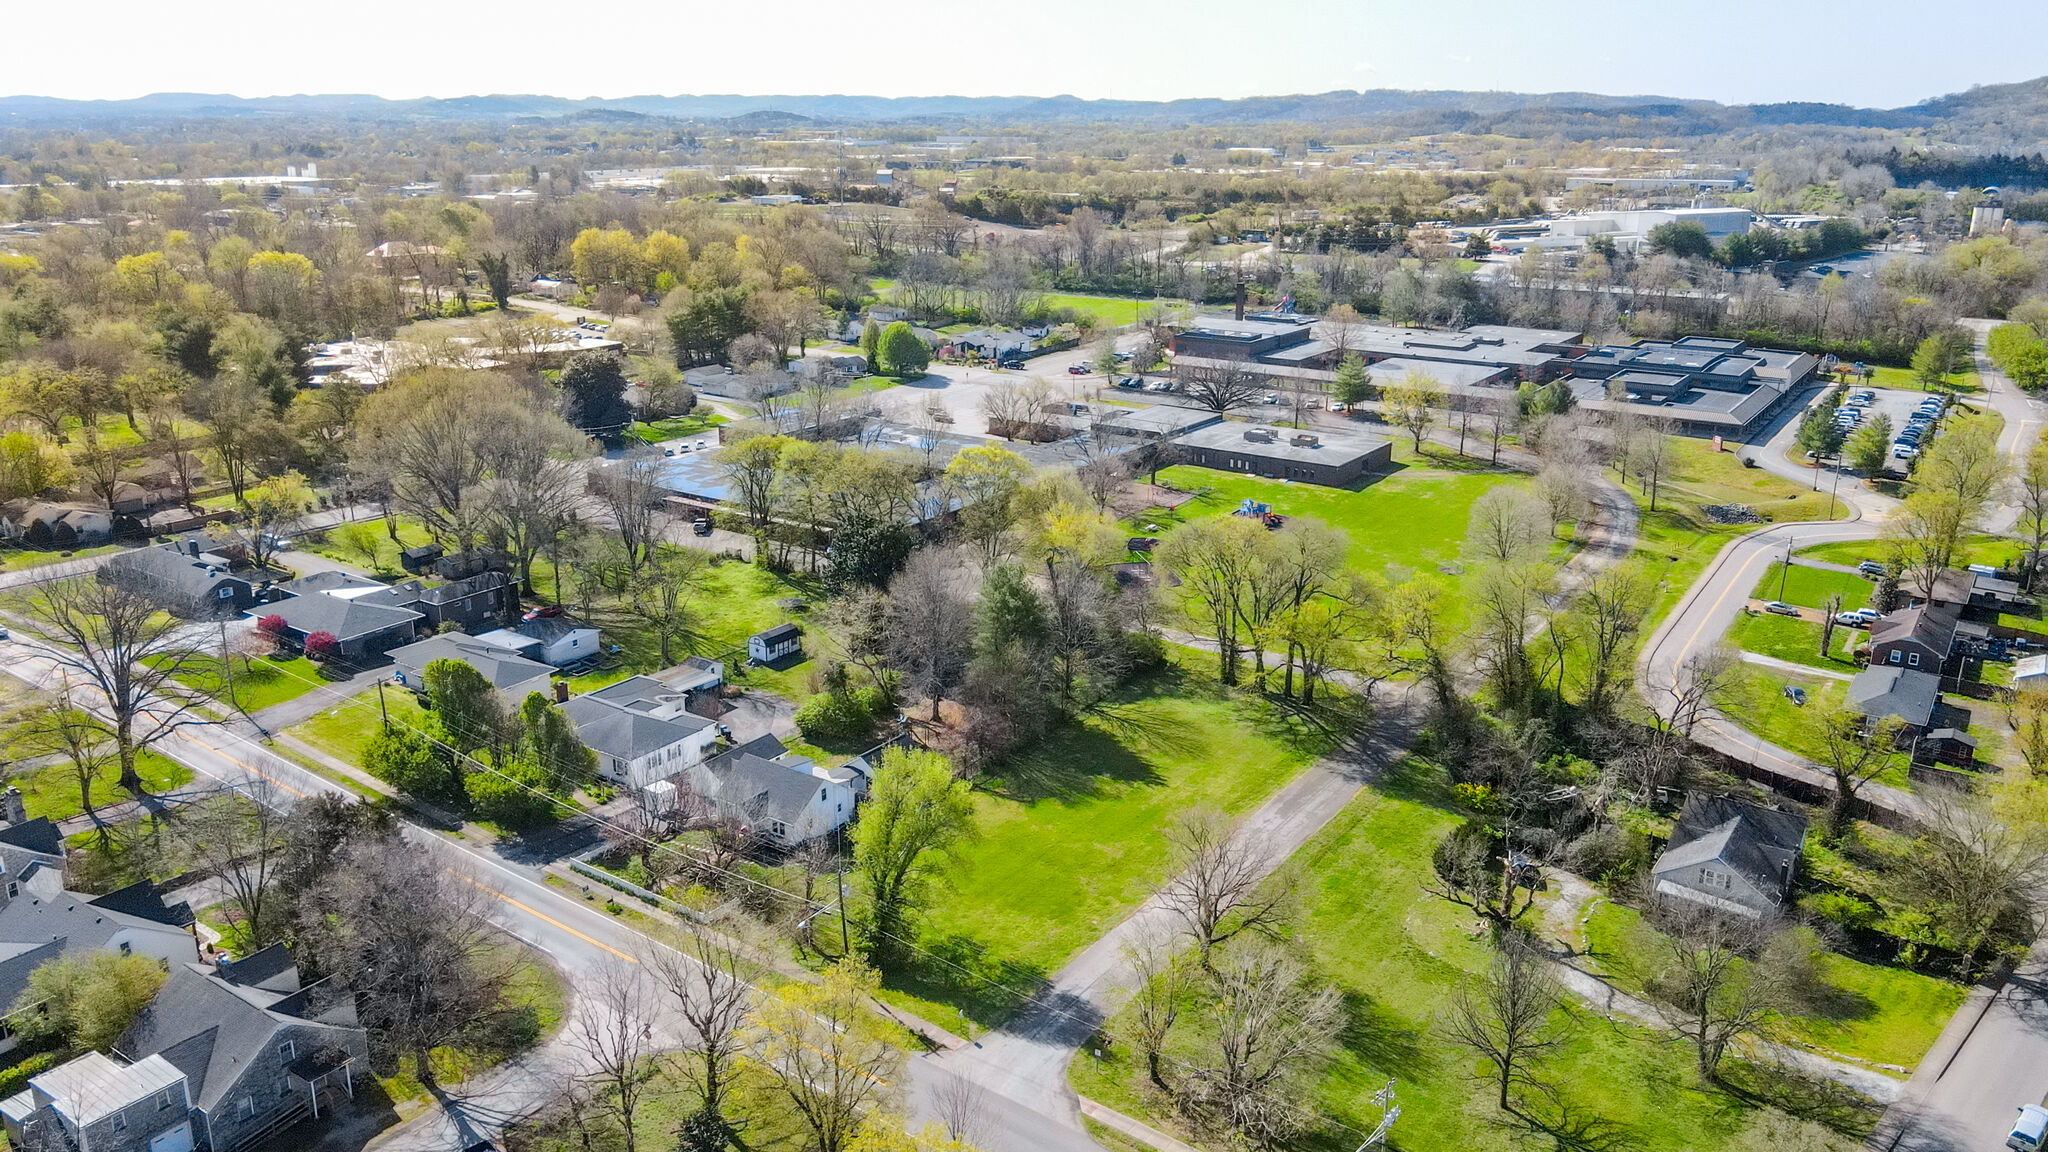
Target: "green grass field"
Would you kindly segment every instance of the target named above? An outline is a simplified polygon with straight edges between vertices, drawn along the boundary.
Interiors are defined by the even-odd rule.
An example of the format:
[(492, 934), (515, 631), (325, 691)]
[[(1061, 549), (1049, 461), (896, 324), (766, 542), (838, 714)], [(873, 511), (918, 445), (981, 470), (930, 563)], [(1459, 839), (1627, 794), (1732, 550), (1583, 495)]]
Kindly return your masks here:
[[(31, 818), (42, 817), (60, 821), (82, 814), (84, 810), (83, 798), (77, 777), (68, 763), (58, 763), (11, 776), (8, 782), (21, 790), (27, 815)], [(145, 792), (159, 794), (179, 788), (193, 781), (193, 772), (188, 768), (146, 749), (137, 756), (137, 768)], [(110, 763), (92, 780), (90, 792), (95, 810), (133, 799), (132, 794), (118, 786), (118, 765)]]
[[(1844, 705), (1848, 682), (1825, 677), (1804, 675), (1750, 665), (1739, 669), (1729, 685), (1714, 696), (1713, 703), (1727, 714), (1737, 717), (1745, 730), (1796, 755), (1819, 760), (1825, 751), (1818, 733), (1819, 716)], [(1904, 787), (1908, 783), (1903, 762), (1876, 777), (1881, 783)], [(1802, 686), (1807, 694), (1807, 704), (1797, 705), (1783, 693), (1786, 685)]]
[[(1823, 986), (1808, 1012), (1781, 1017), (1777, 1023), (1787, 1039), (1819, 1047), (1848, 1057), (1911, 1068), (1925, 1054), (1962, 1001), (1966, 991), (1956, 984), (1897, 968), (1866, 964), (1835, 953), (1822, 952), (1815, 958)], [(1601, 905), (1586, 919), (1587, 945), (1607, 975), (1629, 991), (1642, 991), (1631, 977), (1657, 962), (1659, 932), (1634, 909), (1609, 902)]]
[[(2008, 537), (1985, 535), (1965, 537), (1956, 562), (1960, 564), (1983, 564), (1999, 567), (2009, 567), (2017, 564), (2025, 549), (2024, 543)], [(1874, 539), (1831, 543), (1796, 549), (1796, 557), (1853, 565), (1865, 560), (1882, 560), (1884, 556), (1882, 544)]]
[(1751, 594), (1754, 599), (1778, 600), (1797, 605), (1817, 609), (1825, 608), (1829, 595), (1841, 596), (1841, 609), (1845, 611), (1867, 606), (1875, 587), (1874, 582), (1857, 574), (1793, 564), (1788, 571), (1783, 562), (1773, 564)]
[(178, 677), (181, 682), (245, 713), (252, 713), (297, 698), (326, 685), (320, 666), (303, 657), (277, 658), (261, 656), (235, 659), (231, 674), (224, 676), (218, 658), (202, 655), (189, 660), (186, 672)]
[[(287, 733), (352, 765), (361, 766), (363, 748), (379, 729), (382, 722), (377, 693), (372, 691), (338, 704), (286, 729)], [(396, 686), (383, 689), (383, 705), (394, 723), (419, 724), (426, 714), (411, 691)]]
[[(1403, 1114), (1394, 1132), (1399, 1147), (1416, 1152), (1505, 1152), (1586, 1146), (1516, 1133), (1501, 1121), (1473, 1055), (1450, 1040), (1439, 1023), (1456, 994), (1472, 987), (1490, 963), (1490, 946), (1465, 912), (1425, 892), (1433, 846), (1461, 820), (1449, 803), (1447, 782), (1440, 769), (1408, 759), (1361, 795), (1294, 858), (1304, 913), (1295, 938), (1344, 998), (1350, 1015), (1335, 1062), (1321, 1078), (1315, 1109), (1350, 1129), (1319, 1133), (1301, 1146), (1321, 1152), (1350, 1152), (1380, 1116), (1370, 1097), (1392, 1078)], [(1643, 1027), (1603, 1019), (1574, 1004), (1555, 1017), (1568, 1038), (1539, 1065), (1539, 1076), (1573, 1107), (1616, 1125), (1616, 1140), (1593, 1145), (1656, 1152), (1755, 1152), (1759, 1103), (1698, 1081), (1688, 1049)], [(1088, 1096), (1171, 1128), (1173, 1120), (1144, 1086), (1143, 1058), (1132, 1042), (1129, 1010), (1110, 1021), (1106, 1059), (1084, 1050), (1071, 1067), (1073, 1086)], [(1202, 1037), (1184, 1029), (1179, 1044), (1202, 1043)]]
[(630, 429), (627, 435), (644, 443), (653, 444), (707, 432), (727, 422), (727, 417), (714, 413), (703, 413), (652, 421), (636, 422)]
[[(734, 682), (801, 700), (809, 694), (808, 682), (815, 665), (808, 659), (783, 669), (741, 668), (747, 637), (783, 622), (803, 623), (803, 613), (782, 607), (782, 601), (797, 599), (809, 604), (817, 589), (749, 563), (725, 560), (708, 569), (694, 598), (697, 626), (671, 653), (674, 662), (692, 654), (726, 661)], [(657, 639), (648, 634), (645, 626), (619, 605), (608, 604), (583, 614), (604, 629), (606, 643), (622, 646), (621, 666), (571, 679), (570, 683), (577, 692), (591, 691), (631, 675), (664, 668)], [(546, 584), (537, 571), (536, 583)]]
[(1860, 669), (1849, 655), (1866, 634), (1861, 630), (1837, 625), (1828, 655), (1822, 656), (1820, 649), (1822, 625), (1811, 621), (1762, 612), (1738, 617), (1728, 634), (1730, 644), (1742, 650), (1831, 671), (1853, 674)]
[[(487, 1026), (450, 1045), (435, 1048), (428, 1054), (438, 1084), (456, 1085), (532, 1048), (562, 1025), (567, 1005), (566, 987), (550, 962), (539, 953), (507, 938), (484, 963), (510, 966), (511, 972), (503, 1000), (505, 1012)], [(395, 1105), (426, 1100), (428, 1092), (419, 1080), (412, 1055), (406, 1054), (393, 1057), (389, 1066), (377, 1068), (376, 1083)]]
[[(359, 522), (299, 537), (297, 547), (355, 566), (367, 569), (380, 578), (397, 579), (406, 575), (399, 560), (403, 549), (433, 542), (424, 525), (405, 517), (394, 517), (389, 525), (382, 519)], [(366, 551), (348, 545), (353, 540), (359, 540), (370, 549)]]
[(1405, 468), (1378, 479), (1356, 491), (1271, 480), (1180, 464), (1160, 472), (1160, 481), (1167, 486), (1205, 494), (1171, 512), (1156, 509), (1132, 519), (1128, 525), (1137, 532), (1154, 523), (1165, 529), (1179, 522), (1232, 512), (1245, 498), (1267, 503), (1284, 516), (1319, 519), (1346, 533), (1351, 539), (1350, 560), (1359, 571), (1386, 572), (1391, 569), (1434, 570), (1467, 562), (1472, 506), (1488, 489), (1524, 482), (1512, 474), (1488, 472), (1450, 472), (1422, 467)]
[(1142, 681), (1120, 702), (1081, 722), (1053, 732), (1029, 752), (975, 781), (976, 839), (962, 848), (935, 884), (921, 919), (924, 946), (977, 976), (931, 960), (889, 982), (905, 1003), (951, 1029), (974, 1033), (999, 1021), (1046, 975), (1134, 908), (1168, 878), (1172, 863), (1164, 833), (1178, 813), (1202, 806), (1237, 814), (1256, 806), (1328, 747), (1318, 731), (1256, 698), (1221, 693), (1210, 676), (1204, 653), (1185, 656), (1192, 668), (1171, 667)]
[(120, 550), (121, 545), (109, 544), (100, 546), (67, 550), (39, 549), (10, 546), (0, 550), (0, 572), (16, 571), (109, 553)]
[[(1911, 368), (1873, 365), (1874, 375), (1868, 383), (1870, 387), (1919, 392), (1924, 391), (1944, 392), (1952, 389), (1958, 393), (1970, 394), (1982, 391), (1980, 382), (1974, 370), (1953, 374), (1947, 377), (1948, 384), (1934, 389), (1925, 388)], [(1856, 376), (1853, 380), (1853, 387), (1865, 387), (1862, 377)]]

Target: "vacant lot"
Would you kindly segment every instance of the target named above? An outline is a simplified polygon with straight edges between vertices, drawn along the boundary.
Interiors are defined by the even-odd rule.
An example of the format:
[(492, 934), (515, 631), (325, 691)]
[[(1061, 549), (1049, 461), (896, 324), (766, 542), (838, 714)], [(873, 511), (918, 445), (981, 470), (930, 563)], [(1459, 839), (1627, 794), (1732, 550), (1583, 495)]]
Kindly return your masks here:
[(1853, 674), (1861, 668), (1849, 655), (1867, 634), (1863, 631), (1845, 626), (1836, 626), (1829, 651), (1824, 656), (1819, 648), (1824, 626), (1813, 621), (1759, 612), (1738, 617), (1728, 634), (1730, 644), (1742, 650), (1831, 671)]
[(1830, 596), (1840, 595), (1842, 611), (1867, 606), (1875, 587), (1874, 582), (1858, 574), (1812, 567), (1796, 563), (1789, 567), (1780, 562), (1773, 564), (1752, 593), (1753, 599), (1780, 600), (1793, 604), (1816, 609), (1824, 609)]
[(1345, 532), (1351, 539), (1350, 561), (1360, 571), (1394, 575), (1403, 568), (1412, 571), (1457, 570), (1472, 559), (1467, 547), (1474, 503), (1491, 488), (1524, 483), (1517, 474), (1496, 472), (1454, 472), (1422, 467), (1405, 467), (1354, 490), (1283, 482), (1184, 465), (1162, 470), (1159, 478), (1164, 485), (1202, 494), (1171, 512), (1156, 510), (1133, 518), (1129, 525), (1139, 532), (1154, 523), (1165, 529), (1180, 521), (1231, 513), (1246, 499), (1265, 503), (1287, 518), (1317, 518)]
[[(1409, 759), (1361, 796), (1294, 859), (1304, 911), (1297, 938), (1346, 1001), (1350, 1020), (1340, 1033), (1337, 1059), (1321, 1080), (1317, 1110), (1350, 1130), (1321, 1132), (1306, 1145), (1322, 1152), (1349, 1152), (1380, 1117), (1371, 1095), (1393, 1080), (1403, 1114), (1395, 1130), (1399, 1147), (1417, 1152), (1506, 1152), (1511, 1149), (1606, 1147), (1682, 1152), (1756, 1152), (1753, 1125), (1764, 1110), (1758, 1101), (1700, 1083), (1686, 1049), (1645, 1028), (1607, 1021), (1574, 1004), (1554, 1017), (1568, 1038), (1538, 1069), (1567, 1105), (1614, 1124), (1613, 1139), (1592, 1145), (1515, 1132), (1502, 1122), (1471, 1053), (1449, 1040), (1439, 1023), (1455, 996), (1478, 980), (1490, 963), (1490, 946), (1464, 911), (1427, 893), (1431, 851), (1462, 818), (1449, 805), (1448, 782), (1439, 768)], [(1140, 1086), (1146, 1074), (1125, 1013), (1111, 1020), (1104, 1060), (1085, 1052), (1073, 1064), (1073, 1083), (1085, 1094), (1169, 1125), (1173, 1122)], [(1206, 1037), (1182, 1034), (1183, 1053), (1194, 1057)]]
[(1255, 807), (1327, 748), (1317, 730), (1256, 698), (1222, 692), (1206, 674), (1205, 654), (1190, 653), (1187, 667), (1170, 667), (1139, 682), (1125, 699), (1082, 722), (1054, 731), (1034, 750), (976, 781), (976, 839), (962, 849), (932, 890), (932, 903), (922, 916), (924, 944), (959, 969), (936, 961), (891, 984), (940, 1024), (972, 1032), (997, 1023), (1044, 976), (1134, 908), (1168, 878), (1173, 864), (1164, 834), (1178, 813), (1203, 806), (1235, 814)]

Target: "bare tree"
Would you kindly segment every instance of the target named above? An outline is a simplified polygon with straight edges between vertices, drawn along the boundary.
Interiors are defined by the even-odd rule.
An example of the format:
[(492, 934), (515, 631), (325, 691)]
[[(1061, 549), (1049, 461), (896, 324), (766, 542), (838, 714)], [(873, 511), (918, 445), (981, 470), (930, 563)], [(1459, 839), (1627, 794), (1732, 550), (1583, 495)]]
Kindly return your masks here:
[(1496, 941), (1505, 941), (1535, 901), (1535, 890), (1510, 863), (1508, 850), (1495, 842), (1480, 824), (1463, 826), (1444, 838), (1434, 850), (1432, 876), (1424, 885), (1425, 891), (1475, 912), (1488, 927)]
[(1673, 731), (1690, 739), (1698, 722), (1712, 706), (1712, 697), (1728, 684), (1739, 666), (1739, 658), (1727, 647), (1718, 646), (1689, 655), (1679, 666), (1673, 680), (1664, 690), (1671, 703), (1668, 711), (1662, 713)]
[(1472, 516), (1475, 536), (1482, 554), (1489, 559), (1502, 563), (1511, 563), (1528, 558), (1541, 550), (1545, 542), (1546, 506), (1528, 492), (1513, 488), (1494, 488), (1482, 495), (1474, 504)]
[(186, 624), (165, 610), (186, 606), (166, 603), (139, 579), (117, 568), (98, 577), (84, 576), (49, 584), (42, 590), (42, 611), (22, 628), (42, 642), (68, 682), (90, 690), (82, 702), (105, 716), (116, 747), (120, 787), (138, 793), (143, 785), (135, 763), (139, 754), (171, 733), (191, 716), (192, 697), (179, 681), (199, 667), (204, 654), (190, 641)]
[(7, 749), (14, 760), (29, 760), (49, 756), (60, 757), (69, 777), (78, 790), (82, 814), (96, 824), (103, 846), (111, 833), (97, 816), (94, 787), (118, 758), (110, 727), (99, 718), (76, 705), (68, 692), (52, 704), (31, 704), (12, 715), (5, 726)]
[(995, 381), (983, 392), (982, 407), (991, 433), (1007, 439), (1036, 439), (1038, 427), (1044, 423), (1041, 416), (1046, 405), (1052, 401), (1056, 393), (1050, 384), (1036, 377), (1019, 379), (1013, 377)]
[(937, 722), (941, 701), (951, 693), (965, 674), (970, 653), (973, 610), (970, 570), (963, 552), (952, 549), (924, 549), (914, 553), (903, 570), (890, 582), (888, 614), (889, 648), (896, 666), (903, 674), (905, 688), (930, 700), (930, 720)]
[(1132, 1006), (1136, 1039), (1146, 1058), (1148, 1075), (1153, 1084), (1163, 1091), (1170, 1090), (1164, 1075), (1162, 1059), (1168, 1039), (1179, 1019), (1188, 992), (1188, 973), (1184, 959), (1175, 947), (1177, 941), (1171, 933), (1152, 933), (1128, 946), (1126, 954), (1132, 968), (1135, 986)]
[(703, 929), (693, 929), (677, 948), (657, 950), (646, 957), (647, 966), (667, 995), (667, 1004), (685, 1024), (680, 1065), (699, 1102), (699, 1111), (725, 1122), (726, 1100), (744, 1048), (741, 1030), (758, 997), (743, 975), (748, 963), (740, 948), (729, 937), (715, 936)]
[(971, 1142), (990, 1118), (990, 1092), (986, 1086), (957, 1073), (940, 1071), (941, 1081), (932, 1091), (932, 1105), (940, 1127), (946, 1139), (963, 1143)]
[(659, 512), (666, 494), (659, 482), (662, 454), (651, 446), (628, 451), (621, 459), (592, 469), (588, 481), (589, 492), (623, 543), (629, 568), (635, 573), (651, 554), (658, 540), (657, 524)]
[(570, 1028), (570, 1044), (585, 1057), (591, 1070), (585, 1078), (601, 1089), (592, 1096), (617, 1119), (622, 1152), (636, 1152), (635, 1120), (650, 1084), (651, 1060), (657, 1048), (653, 1033), (658, 1008), (645, 983), (622, 961), (606, 961), (580, 990), (583, 999)]
[(1264, 884), (1268, 872), (1253, 847), (1237, 837), (1229, 819), (1219, 811), (1203, 808), (1185, 811), (1167, 831), (1167, 840), (1174, 848), (1178, 873), (1159, 894), (1162, 905), (1179, 921), (1183, 931), (1193, 940), (1205, 966), (1215, 948), (1244, 931), (1269, 929), (1279, 920), (1284, 887)]
[(1460, 994), (1452, 1003), (1444, 1026), (1451, 1038), (1491, 1065), (1499, 1109), (1512, 1111), (1511, 1091), (1518, 1085), (1544, 1092), (1548, 1087), (1534, 1078), (1532, 1065), (1564, 1041), (1553, 1020), (1561, 1004), (1561, 996), (1544, 958), (1532, 943), (1513, 937), (1495, 956), (1484, 985)]
[(702, 588), (711, 558), (704, 553), (689, 549), (671, 549), (654, 555), (642, 573), (636, 594), (629, 602), (629, 609), (658, 639), (663, 665), (674, 664), (676, 645), (693, 635), (693, 598)]
[(288, 867), (287, 831), (291, 804), (266, 778), (257, 777), (226, 795), (204, 802), (188, 812), (178, 828), (194, 864), (225, 887), (226, 903), (236, 914), (243, 952), (250, 952), (286, 938), (290, 931), (287, 902), (279, 892), (281, 878)]
[(1300, 1133), (1307, 1089), (1331, 1052), (1342, 1016), (1341, 998), (1328, 981), (1315, 979), (1303, 963), (1273, 944), (1259, 942), (1225, 952), (1212, 977), (1217, 1006), (1214, 1059), (1195, 1068), (1184, 1085), (1185, 1101), (1199, 1115), (1214, 1116), (1255, 1147), (1273, 1147)]
[(403, 842), (393, 839), (359, 844), (347, 852), (325, 882), (304, 895), (299, 941), (315, 965), (355, 992), (371, 1035), (395, 1052), (413, 1056), (416, 1076), (432, 1084), (431, 1050), (476, 1029), (500, 1026), (505, 1010), (504, 989), (511, 976), (511, 956), (487, 918), (486, 889), (460, 879)]
[(1213, 365), (1176, 366), (1175, 373), (1182, 394), (1201, 407), (1222, 414), (1252, 404), (1268, 390), (1266, 378), (1247, 367), (1229, 362), (1219, 362)]
[(1698, 1073), (1705, 1079), (1714, 1079), (1723, 1056), (1738, 1040), (1762, 1033), (1784, 1003), (1788, 987), (1763, 959), (1783, 955), (1780, 951), (1767, 949), (1772, 929), (1764, 923), (1741, 920), (1704, 907), (1690, 904), (1666, 907), (1660, 919), (1664, 931), (1650, 971), (1641, 974), (1645, 986), (1654, 994), (1666, 1025), (1694, 1046)]
[(2013, 942), (2032, 940), (2040, 931), (2048, 880), (2048, 847), (2035, 820), (1999, 812), (1983, 798), (1964, 794), (1935, 794), (1928, 797), (1930, 811), (1924, 832), (1896, 874), (1900, 888), (1961, 946), (1972, 967), (2001, 927)]

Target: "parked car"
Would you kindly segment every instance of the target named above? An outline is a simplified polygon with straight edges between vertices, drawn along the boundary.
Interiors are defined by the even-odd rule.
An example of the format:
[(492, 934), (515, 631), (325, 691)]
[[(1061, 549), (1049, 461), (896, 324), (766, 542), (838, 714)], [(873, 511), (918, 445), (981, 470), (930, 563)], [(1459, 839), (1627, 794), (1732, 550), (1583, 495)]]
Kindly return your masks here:
[(1788, 684), (1783, 687), (1783, 695), (1796, 706), (1804, 706), (1807, 702), (1807, 693), (1802, 686)]
[(1872, 577), (1881, 577), (1887, 574), (1887, 567), (1879, 561), (1866, 559), (1860, 562), (1858, 566), (1859, 573)]
[(1892, 454), (1893, 458), (1904, 459), (1911, 459), (1916, 457), (1921, 453), (1918, 448), (1909, 444), (1895, 445)]
[(708, 519), (693, 520), (692, 529), (694, 536), (707, 537), (711, 535), (713, 530), (712, 522)]
[(1871, 608), (1861, 608), (1838, 613), (1835, 618), (1837, 623), (1853, 627), (1867, 627), (1882, 616)]
[(2005, 1141), (2005, 1148), (2021, 1152), (2039, 1152), (2048, 1141), (2048, 1110), (2036, 1105), (2024, 1105), (2017, 1109), (2018, 1114)]
[(1784, 602), (1774, 600), (1765, 602), (1761, 606), (1764, 612), (1781, 615), (1796, 617), (1800, 615), (1801, 611), (1798, 607)]
[(1069, 366), (1067, 370), (1068, 374), (1075, 375), (1085, 375), (1091, 373), (1091, 369), (1087, 364), (1077, 363)]

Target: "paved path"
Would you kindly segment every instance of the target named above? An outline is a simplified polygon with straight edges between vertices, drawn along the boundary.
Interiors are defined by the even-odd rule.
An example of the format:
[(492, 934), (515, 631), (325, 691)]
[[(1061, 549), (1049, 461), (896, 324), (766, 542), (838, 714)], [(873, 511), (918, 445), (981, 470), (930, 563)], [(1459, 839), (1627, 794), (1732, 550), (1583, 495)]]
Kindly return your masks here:
[(1807, 676), (1817, 676), (1846, 682), (1855, 678), (1852, 673), (1826, 669), (1743, 650), (1741, 657), (1744, 662), (1770, 668), (1775, 670)]
[[(1084, 1106), (1067, 1083), (1066, 1067), (1080, 1046), (1128, 999), (1136, 980), (1125, 951), (1132, 944), (1171, 929), (1171, 915), (1156, 895), (1074, 957), (1009, 1021), (974, 1046), (923, 1059), (986, 1090), (991, 1097), (1058, 1121), (1034, 1130), (1002, 1129), (980, 1141), (989, 1152), (1086, 1152), (1097, 1147), (1080, 1124)], [(1316, 762), (1240, 822), (1235, 834), (1265, 872), (1276, 869), (1351, 803), (1361, 789), (1406, 754), (1423, 723), (1425, 690), (1410, 683), (1383, 687), (1371, 724), (1337, 753)], [(1602, 477), (1594, 483), (1593, 511), (1584, 526), (1584, 542), (1560, 572), (1560, 600), (1599, 572), (1629, 556), (1639, 528), (1635, 504), (1621, 488)], [(915, 1110), (926, 1119), (938, 1116), (932, 1097), (919, 1095)]]

